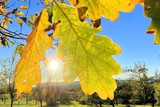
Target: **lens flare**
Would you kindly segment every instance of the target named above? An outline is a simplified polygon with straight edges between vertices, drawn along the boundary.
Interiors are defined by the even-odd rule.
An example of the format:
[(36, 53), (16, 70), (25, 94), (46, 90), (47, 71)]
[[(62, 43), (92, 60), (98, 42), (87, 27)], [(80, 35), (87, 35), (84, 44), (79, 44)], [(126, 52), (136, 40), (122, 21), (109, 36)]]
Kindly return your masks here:
[(56, 60), (52, 60), (49, 65), (49, 67), (53, 70), (57, 69), (59, 65), (59, 64)]

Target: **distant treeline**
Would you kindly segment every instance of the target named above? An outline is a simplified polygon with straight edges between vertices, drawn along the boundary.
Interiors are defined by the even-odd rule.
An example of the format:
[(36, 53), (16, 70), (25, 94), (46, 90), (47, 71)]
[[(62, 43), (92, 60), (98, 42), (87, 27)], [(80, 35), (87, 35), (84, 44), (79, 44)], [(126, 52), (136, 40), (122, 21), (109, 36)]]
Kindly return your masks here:
[[(124, 104), (128, 107), (131, 105), (152, 105), (152, 106), (156, 105), (160, 105), (160, 75), (157, 70), (152, 78), (147, 75), (148, 70), (145, 64), (143, 63), (137, 62), (133, 68), (125, 68), (122, 73), (126, 76), (126, 71), (130, 76), (125, 80), (118, 79), (116, 80), (117, 84), (117, 89), (116, 89), (114, 94), (115, 96), (113, 100), (105, 99), (107, 100), (101, 100), (95, 92), (93, 95), (85, 95), (82, 91), (78, 81), (71, 84), (67, 84), (63, 82), (52, 82), (51, 80), (45, 83), (39, 83), (38, 87), (33, 87), (32, 91), (29, 93), (22, 93), (20, 100), (21, 99), (25, 100), (27, 105), (30, 101), (35, 101), (35, 105), (36, 104), (40, 101), (41, 107), (43, 102), (47, 102), (45, 103), (49, 106), (56, 106), (60, 104), (71, 104), (71, 101), (75, 101), (81, 103), (79, 104), (94, 106), (98, 106), (102, 107), (104, 105), (110, 105), (114, 106), (120, 104)], [(12, 107), (14, 101), (22, 101), (17, 99), (16, 95), (16, 91), (14, 88), (15, 84), (13, 81), (13, 77), (15, 76), (15, 72), (16, 72), (14, 63), (13, 59), (11, 60), (7, 60), (1, 61), (0, 83), (0, 100), (5, 104), (8, 99), (11, 103), (11, 107)], [(97, 80), (97, 84), (99, 84), (98, 82)]]

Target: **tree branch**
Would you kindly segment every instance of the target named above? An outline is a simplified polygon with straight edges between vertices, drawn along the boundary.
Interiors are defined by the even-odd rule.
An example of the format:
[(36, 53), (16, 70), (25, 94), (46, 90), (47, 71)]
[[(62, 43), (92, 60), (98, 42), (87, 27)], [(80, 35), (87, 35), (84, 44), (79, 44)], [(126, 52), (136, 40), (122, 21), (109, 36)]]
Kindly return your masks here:
[(26, 40), (26, 38), (20, 37), (10, 36), (1, 31), (0, 30), (0, 34), (5, 35), (7, 37), (9, 37), (15, 39), (19, 39)]

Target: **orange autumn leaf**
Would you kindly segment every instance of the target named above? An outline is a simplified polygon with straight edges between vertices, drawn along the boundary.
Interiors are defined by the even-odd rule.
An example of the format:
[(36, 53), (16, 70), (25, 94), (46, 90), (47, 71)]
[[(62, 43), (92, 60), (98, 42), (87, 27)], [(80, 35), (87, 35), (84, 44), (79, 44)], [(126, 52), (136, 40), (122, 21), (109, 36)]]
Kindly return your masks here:
[(43, 8), (41, 15), (38, 17), (37, 18), (34, 23), (35, 27), (30, 33), (26, 39), (27, 43), (23, 49), (20, 54), (21, 57), (16, 67), (17, 70), (16, 75), (15, 81), (16, 83), (15, 89), (17, 89), (17, 97), (20, 97), (21, 93), (24, 92), (29, 93), (31, 90), (33, 85), (37, 85), (41, 79), (40, 61), (42, 60), (45, 54), (45, 51), (50, 48), (53, 41), (53, 39), (46, 34), (45, 29), (49, 27), (50, 26), (50, 22), (48, 22), (48, 15), (47, 11)]

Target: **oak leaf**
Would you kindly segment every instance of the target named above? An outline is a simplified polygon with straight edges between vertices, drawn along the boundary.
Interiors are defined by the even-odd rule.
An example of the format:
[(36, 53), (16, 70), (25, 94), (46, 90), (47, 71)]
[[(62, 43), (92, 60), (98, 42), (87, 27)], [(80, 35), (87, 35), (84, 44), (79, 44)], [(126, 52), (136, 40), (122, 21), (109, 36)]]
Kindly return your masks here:
[(98, 27), (101, 23), (101, 15), (106, 18), (112, 21), (116, 21), (114, 20), (118, 19), (119, 15), (119, 11), (127, 12), (131, 12), (134, 8), (134, 6), (138, 3), (144, 2), (144, 0), (68, 0), (72, 5), (77, 7), (78, 9), (79, 17), (81, 21), (84, 21), (87, 17), (87, 11), (89, 15), (89, 17), (90, 17), (94, 27)]
[(29, 7), (27, 6), (20, 6), (20, 9), (27, 9)]
[(150, 34), (155, 33), (154, 45), (155, 44), (159, 44), (160, 42), (160, 19), (159, 21), (160, 17), (160, 11), (159, 13), (160, 9), (160, 1), (158, 0), (146, 0), (144, 3), (144, 14), (147, 18), (148, 17), (152, 18), (152, 21), (146, 32)]
[(20, 16), (24, 15), (22, 11), (16, 13)]
[(0, 6), (0, 15), (1, 15), (7, 12), (6, 10), (1, 7), (3, 6)]
[(41, 79), (40, 61), (42, 60), (45, 54), (45, 51), (50, 48), (53, 41), (53, 39), (46, 34), (45, 29), (49, 27), (47, 26), (50, 26), (50, 23), (45, 19), (48, 19), (48, 15), (47, 11), (43, 8), (43, 9), (40, 16), (36, 18), (36, 19), (34, 22), (35, 28), (31, 31), (26, 40), (28, 42), (22, 50), (20, 54), (21, 57), (16, 67), (17, 73), (16, 71), (16, 76), (15, 80), (16, 84), (15, 89), (17, 89), (17, 96), (20, 97), (20, 95), (22, 92), (26, 92), (27, 93), (31, 91), (33, 85), (37, 85)]
[(21, 27), (23, 24), (23, 22), (18, 18), (17, 17), (17, 22)]
[(84, 93), (90, 95), (94, 93), (95, 92), (103, 99), (107, 99), (108, 97), (113, 100), (114, 95), (114, 91), (116, 88), (116, 83), (112, 77), (112, 75), (115, 75), (120, 73), (121, 72), (121, 68), (117, 62), (112, 58), (112, 55), (116, 55), (121, 53), (121, 50), (119, 46), (113, 43), (111, 39), (105, 36), (97, 35), (94, 34), (100, 32), (101, 28), (97, 28), (89, 27), (91, 25), (87, 22), (81, 22), (77, 16), (79, 15), (74, 7), (59, 3), (55, 3), (54, 6), (53, 15), (54, 13), (52, 20), (54, 22), (61, 22), (56, 25), (56, 27), (54, 32), (54, 36), (55, 38), (59, 38), (61, 39), (57, 52), (57, 56), (64, 61), (63, 74), (64, 80), (68, 83), (72, 83), (78, 76), (80, 80), (80, 84)]
[(55, 0), (48, 0), (48, 2), (52, 2), (51, 3)]
[(0, 28), (0, 30), (3, 30), (3, 28), (5, 29), (9, 28), (4, 24), (0, 23), (0, 26), (3, 26), (1, 27)]

